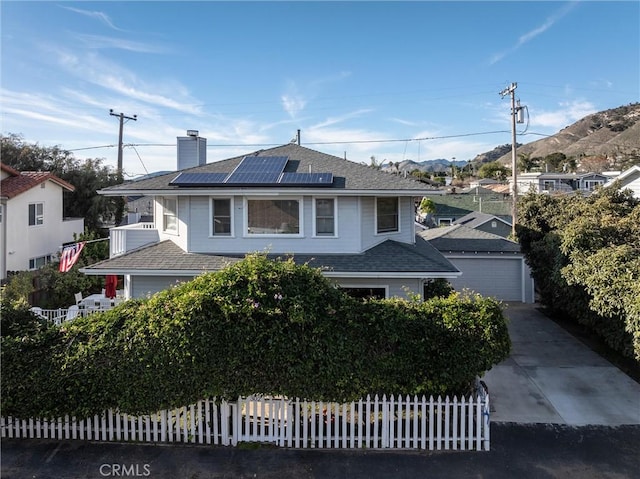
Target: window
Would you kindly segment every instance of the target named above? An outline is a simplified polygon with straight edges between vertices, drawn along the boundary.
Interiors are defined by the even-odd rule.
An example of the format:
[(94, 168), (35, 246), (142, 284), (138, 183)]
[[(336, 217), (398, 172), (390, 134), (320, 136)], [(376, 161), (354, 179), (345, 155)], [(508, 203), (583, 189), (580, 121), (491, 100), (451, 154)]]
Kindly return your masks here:
[(399, 203), (397, 197), (390, 197), (388, 198), (377, 198), (376, 209), (377, 233), (382, 233), (395, 232), (399, 231)]
[(335, 217), (335, 199), (331, 198), (317, 198), (315, 201), (315, 236), (336, 236)]
[(29, 222), (29, 226), (36, 226), (44, 224), (44, 203), (33, 203), (28, 205), (28, 212), (29, 216), (28, 220)]
[(552, 191), (556, 189), (556, 184), (555, 180), (543, 180), (543, 190), (546, 191)]
[(164, 198), (163, 203), (163, 231), (177, 232), (177, 218), (176, 214), (177, 208), (177, 198)]
[(257, 200), (251, 199), (247, 201), (247, 233), (253, 235), (270, 235), (274, 234), (291, 235), (300, 235), (301, 200), (297, 199), (279, 199)]
[(45, 255), (47, 256), (36, 257), (38, 258), (33, 258), (29, 260), (29, 270), (33, 270), (38, 269), (51, 262), (51, 258), (52, 259), (51, 255)]
[(591, 191), (595, 190), (596, 187), (601, 185), (602, 183), (601, 181), (597, 180), (586, 180), (585, 183), (585, 189), (589, 191)]
[(227, 198), (211, 198), (211, 209), (212, 227), (211, 232), (213, 236), (231, 236), (232, 212), (231, 199)]
[(453, 220), (450, 218), (441, 218), (439, 219), (438, 220), (438, 226), (448, 226), (452, 224)]
[(341, 289), (350, 296), (357, 299), (385, 299), (387, 295), (387, 287), (342, 287)]

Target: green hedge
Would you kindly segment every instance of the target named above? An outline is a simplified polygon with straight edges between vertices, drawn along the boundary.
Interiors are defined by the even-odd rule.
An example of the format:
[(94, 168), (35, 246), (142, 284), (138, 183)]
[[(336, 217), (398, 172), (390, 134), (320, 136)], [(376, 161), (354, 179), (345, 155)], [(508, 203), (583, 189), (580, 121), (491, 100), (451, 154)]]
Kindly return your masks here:
[(190, 404), (204, 397), (233, 398), (257, 393), (333, 401), (353, 400), (371, 393), (402, 394), (466, 394), (474, 379), (508, 356), (511, 344), (499, 302), (478, 296), (435, 298), (423, 303), (400, 300), (371, 300), (363, 302), (350, 298), (314, 268), (295, 265), (292, 260), (270, 261), (263, 255), (253, 255), (217, 273), (209, 273), (143, 300), (128, 301), (113, 309), (29, 335), (2, 337), (2, 415), (54, 417), (65, 413), (83, 417), (111, 408), (134, 414)]
[(612, 186), (598, 190), (588, 197), (529, 194), (520, 201), (517, 234), (529, 264), (542, 300), (552, 313), (573, 320), (599, 335), (606, 344), (626, 357), (640, 361), (640, 200), (634, 198), (630, 190), (621, 191)]

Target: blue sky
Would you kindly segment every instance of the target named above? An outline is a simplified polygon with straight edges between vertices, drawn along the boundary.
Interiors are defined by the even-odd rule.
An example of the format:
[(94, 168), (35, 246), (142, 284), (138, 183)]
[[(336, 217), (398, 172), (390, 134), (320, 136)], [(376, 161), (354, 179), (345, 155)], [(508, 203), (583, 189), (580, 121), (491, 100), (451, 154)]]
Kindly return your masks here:
[(195, 128), (208, 140), (208, 162), (290, 142), (300, 128), (302, 145), (359, 162), (411, 160), (420, 161), (439, 158), (464, 160), (511, 141), (509, 100), (498, 94), (512, 82), (517, 82), (516, 96), (529, 111), (529, 125), (518, 125), (518, 142), (527, 143), (556, 132), (588, 114), (640, 101), (640, 2), (549, 2), (204, 2), (58, 2), (2, 1), (1, 78), (2, 133), (21, 133), (26, 141), (73, 150), (77, 158), (101, 158), (115, 167), (117, 156), (118, 118), (109, 115), (109, 109), (139, 118), (124, 125), (124, 170), (129, 177), (154, 171), (175, 169), (176, 138)]

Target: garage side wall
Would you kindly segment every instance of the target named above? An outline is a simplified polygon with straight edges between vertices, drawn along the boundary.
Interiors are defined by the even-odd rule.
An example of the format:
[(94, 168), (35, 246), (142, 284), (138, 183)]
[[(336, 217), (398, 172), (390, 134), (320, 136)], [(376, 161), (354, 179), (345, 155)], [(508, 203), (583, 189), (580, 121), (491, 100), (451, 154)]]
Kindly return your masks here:
[(458, 291), (465, 289), (471, 290), (484, 296), (494, 297), (502, 301), (507, 301), (529, 303), (535, 302), (534, 285), (530, 270), (522, 255), (460, 253), (444, 255), (463, 273), (460, 277), (449, 280), (453, 287)]

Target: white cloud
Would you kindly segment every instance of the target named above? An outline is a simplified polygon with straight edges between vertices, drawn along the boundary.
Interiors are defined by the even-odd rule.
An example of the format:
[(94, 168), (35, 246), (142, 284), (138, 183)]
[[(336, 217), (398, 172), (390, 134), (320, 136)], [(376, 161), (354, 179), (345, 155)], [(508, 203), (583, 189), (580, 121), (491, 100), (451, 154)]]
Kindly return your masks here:
[(489, 62), (492, 65), (496, 63), (517, 50), (522, 46), (548, 30), (558, 21), (570, 12), (577, 4), (577, 2), (570, 2), (557, 11), (545, 20), (543, 24), (533, 29), (519, 37), (518, 40), (514, 46), (501, 52), (493, 54)]
[(61, 6), (61, 8), (92, 18), (96, 19), (100, 21), (110, 28), (115, 30), (122, 31), (123, 30), (115, 26), (108, 15), (103, 12), (99, 11), (92, 11), (65, 6)]
[(89, 82), (133, 100), (147, 103), (159, 107), (165, 107), (185, 113), (197, 115), (201, 114), (201, 107), (197, 101), (191, 97), (188, 89), (183, 85), (171, 79), (156, 80), (152, 82), (145, 81), (133, 72), (108, 59), (96, 53), (91, 53), (80, 56), (74, 54), (64, 49), (48, 47), (48, 51), (56, 57), (60, 66), (66, 71), (81, 80)]
[(530, 108), (530, 114), (531, 126), (550, 129), (555, 132), (572, 124), (588, 115), (598, 111), (596, 107), (590, 102), (583, 100), (574, 100), (559, 103), (557, 110), (537, 110), (534, 108)]

